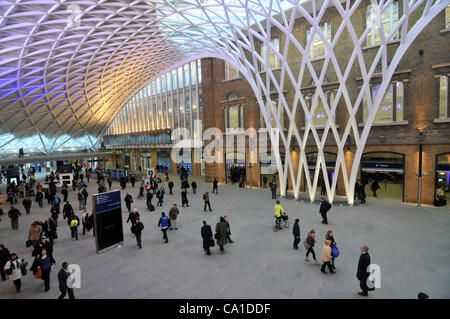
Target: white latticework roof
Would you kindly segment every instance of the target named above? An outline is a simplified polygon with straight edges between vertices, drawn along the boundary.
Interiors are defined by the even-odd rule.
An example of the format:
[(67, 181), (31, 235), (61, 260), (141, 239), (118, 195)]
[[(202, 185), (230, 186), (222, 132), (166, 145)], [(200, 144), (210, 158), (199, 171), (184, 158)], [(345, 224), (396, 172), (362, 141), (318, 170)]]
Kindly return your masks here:
[[(208, 47), (223, 45), (223, 39), (219, 39), (216, 27), (230, 30), (224, 17), (226, 9), (239, 21), (245, 17), (247, 6), (259, 8), (259, 1), (217, 1), (195, 0), (186, 1), (172, 0), (164, 1), (94, 0), (61, 1), (49, 0), (0, 0), (0, 144), (2, 149), (12, 149), (17, 147), (36, 148), (49, 152), (68, 143), (92, 146), (118, 111), (133, 94), (150, 80), (173, 66), (201, 55), (208, 55)], [(202, 5), (206, 11), (199, 10)], [(206, 18), (205, 11), (210, 13)]]

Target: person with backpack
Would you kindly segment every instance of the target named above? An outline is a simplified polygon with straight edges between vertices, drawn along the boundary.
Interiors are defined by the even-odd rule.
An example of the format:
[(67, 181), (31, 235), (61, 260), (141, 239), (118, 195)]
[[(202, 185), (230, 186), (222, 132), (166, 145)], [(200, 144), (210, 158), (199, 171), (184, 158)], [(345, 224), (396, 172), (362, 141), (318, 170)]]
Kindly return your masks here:
[(330, 230), (329, 229), (326, 235), (326, 240), (330, 240), (331, 256), (331, 266), (334, 270), (336, 269), (335, 266), (334, 261), (337, 256), (338, 256), (339, 252), (337, 248), (336, 243), (333, 234), (334, 233)]
[(330, 240), (326, 240), (322, 250), (321, 257), (323, 263), (321, 268), (321, 272), (324, 273), (328, 273), (325, 271), (325, 267), (327, 266), (331, 274), (335, 273), (330, 263), (331, 257), (332, 257), (331, 252), (331, 248), (330, 246), (331, 242)]
[(141, 235), (144, 228), (144, 226), (139, 217), (136, 217), (136, 218), (131, 231), (135, 234), (137, 243), (137, 245), (139, 248), (140, 249), (142, 248), (141, 239)]
[(300, 242), (300, 219), (298, 218), (294, 220), (296, 221), (295, 222), (293, 226), (293, 233), (294, 239), (293, 248), (297, 250), (298, 249), (298, 245)]
[(163, 232), (163, 238), (165, 241), (165, 243), (168, 243), (167, 230), (171, 225), (170, 219), (165, 215), (165, 211), (161, 213), (161, 218), (160, 218), (158, 223), (158, 227), (161, 227), (161, 231)]
[(203, 248), (207, 255), (211, 255), (210, 247), (213, 247), (214, 245), (213, 235), (212, 231), (211, 226), (207, 225), (207, 221), (203, 221), (203, 225), (201, 229), (201, 236), (203, 240)]
[(311, 253), (315, 262), (315, 265), (319, 265), (318, 261), (316, 259), (315, 250), (314, 252), (315, 238), (315, 231), (313, 228), (308, 234), (308, 235), (304, 243), (306, 249), (307, 249), (305, 261), (309, 262), (310, 261), (308, 257), (310, 253)]
[(22, 204), (24, 207), (27, 215), (31, 214), (30, 213), (30, 209), (31, 209), (32, 202), (29, 198), (25, 198), (22, 202)]
[(13, 281), (17, 293), (20, 293), (21, 287), (21, 283), (22, 271), (23, 267), (21, 267), (23, 262), (20, 258), (17, 257), (16, 253), (12, 253), (9, 261), (7, 261), (4, 267), (4, 272), (5, 270), (6, 275), (8, 275), (10, 280)]
[(332, 205), (327, 201), (326, 201), (324, 197), (321, 197), (320, 202), (321, 203), (320, 206), (319, 211), (321, 215), (323, 220), (322, 219), (322, 224), (327, 224), (327, 212), (331, 209)]
[(21, 215), (20, 211), (13, 206), (11, 206), (11, 208), (8, 213), (8, 216), (11, 220), (11, 226), (13, 230), (17, 230), (19, 226), (19, 216), (21, 216)]
[(133, 203), (132, 196), (127, 192), (125, 197), (124, 200), (126, 204), (126, 206), (129, 212), (131, 211), (131, 204)]
[(71, 238), (75, 238), (75, 240), (78, 240), (78, 228), (80, 221), (79, 217), (77, 216), (73, 213), (68, 219), (71, 233)]
[(10, 260), (10, 255), (11, 257), (9, 250), (2, 244), (0, 244), (0, 272), (2, 280), (3, 281), (7, 280), (6, 279), (5, 267), (6, 263)]

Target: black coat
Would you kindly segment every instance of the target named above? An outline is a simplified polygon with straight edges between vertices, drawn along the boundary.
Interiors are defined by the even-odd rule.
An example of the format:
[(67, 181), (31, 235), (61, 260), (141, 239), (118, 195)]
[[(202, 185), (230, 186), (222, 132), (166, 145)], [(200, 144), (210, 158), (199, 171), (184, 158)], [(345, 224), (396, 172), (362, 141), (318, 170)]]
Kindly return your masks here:
[(143, 229), (144, 229), (144, 224), (143, 226), (142, 222), (140, 222), (138, 223), (133, 225), (131, 229), (132, 233), (137, 234), (135, 235), (139, 235), (141, 234)]
[(70, 274), (63, 269), (61, 269), (58, 273), (59, 288), (61, 292), (65, 292), (68, 288), (67, 284), (67, 280)]
[(367, 269), (370, 264), (370, 255), (367, 253), (362, 253), (360, 256), (359, 262), (358, 263), (358, 267), (356, 277), (361, 281), (367, 280), (367, 279), (370, 274), (371, 273), (367, 272)]
[(135, 215), (134, 213), (135, 212), (131, 212), (131, 214), (130, 212), (127, 220), (127, 224), (130, 220), (133, 226), (134, 225), (136, 221), (136, 218), (140, 217), (139, 213), (137, 211)]
[(293, 231), (293, 235), (296, 237), (300, 237), (300, 229), (299, 224), (295, 223), (294, 222)]
[(11, 209), (10, 210), (8, 213), (8, 217), (13, 220), (17, 219), (17, 218), (22, 215), (21, 214), (19, 210), (15, 208)]
[(2, 248), (4, 249), (0, 251), (0, 265), (4, 265), (10, 258), (10, 253), (8, 249), (6, 248)]
[(322, 202), (321, 202), (319, 211), (321, 212), (319, 213), (324, 213), (328, 212), (331, 208), (331, 204), (325, 200)]
[(206, 249), (210, 247), (211, 246), (211, 242), (213, 238), (213, 233), (211, 228), (210, 225), (204, 225), (201, 229), (201, 234), (203, 241), (203, 248)]

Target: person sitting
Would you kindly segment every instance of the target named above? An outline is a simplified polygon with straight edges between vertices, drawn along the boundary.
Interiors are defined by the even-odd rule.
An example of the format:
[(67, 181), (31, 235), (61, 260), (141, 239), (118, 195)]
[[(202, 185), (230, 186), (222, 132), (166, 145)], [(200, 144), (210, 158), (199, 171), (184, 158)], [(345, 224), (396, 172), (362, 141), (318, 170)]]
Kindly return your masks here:
[(446, 204), (445, 187), (443, 184), (437, 191), (436, 194), (436, 198), (434, 204), (436, 206), (446, 206)]

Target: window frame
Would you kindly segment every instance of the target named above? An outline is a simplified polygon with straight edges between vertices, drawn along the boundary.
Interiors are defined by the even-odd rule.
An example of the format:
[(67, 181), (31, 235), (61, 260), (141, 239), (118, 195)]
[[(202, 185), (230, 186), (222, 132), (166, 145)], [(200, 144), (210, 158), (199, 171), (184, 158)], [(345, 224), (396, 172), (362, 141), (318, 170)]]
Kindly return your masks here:
[[(281, 65), (280, 60), (276, 54), (273, 50), (269, 48), (269, 68), (272, 70), (280, 68)], [(260, 54), (263, 61), (265, 61), (266, 57), (267, 48), (265, 42), (261, 42), (260, 49)], [(270, 39), (271, 46), (272, 45), (273, 47), (272, 41), (276, 40), (278, 41), (277, 46), (277, 51), (280, 52), (280, 36), (275, 36)], [(266, 72), (265, 65), (264, 63), (260, 63), (260, 72)], [(272, 53), (275, 59), (275, 64), (271, 66), (271, 55)]]
[[(318, 41), (314, 41), (314, 38), (313, 38), (310, 46), (308, 52), (308, 56), (310, 60), (314, 60), (321, 59), (325, 58), (327, 54), (327, 48), (325, 44), (318, 34), (319, 33), (315, 33), (314, 36), (315, 38), (316, 36), (320, 39)], [(332, 25), (331, 21), (326, 21), (319, 24), (320, 29), (321, 28), (322, 32), (326, 34), (329, 42), (331, 43), (332, 35)], [(325, 52), (323, 55), (314, 56), (314, 43), (316, 42), (321, 42)], [(306, 42), (307, 44), (309, 38), (309, 34), (311, 31), (313, 27), (312, 26), (306, 29)], [(325, 29), (326, 33), (322, 29), (323, 26), (326, 27)]]
[[(386, 9), (382, 15), (382, 19), (384, 14), (389, 10), (390, 12), (390, 21), (382, 21), (383, 33), (384, 31), (384, 25), (389, 22), (390, 28), (388, 33), (384, 36), (388, 36), (395, 27), (399, 20), (400, 12), (399, 0), (394, 0), (390, 6)], [(380, 46), (381, 41), (380, 30), (375, 20), (374, 25), (371, 31), (367, 34), (366, 41), (366, 47)], [(373, 14), (373, 5), (369, 4), (366, 8), (365, 13), (365, 26), (367, 30), (369, 22), (369, 15), (372, 16)], [(397, 30), (390, 41), (387, 43), (398, 41), (400, 40), (400, 30)], [(393, 17), (393, 13), (394, 5), (396, 6), (397, 16), (395, 21)], [(375, 35), (377, 29), (378, 31), (379, 42), (375, 42)], [(369, 39), (371, 40), (369, 43)]]

